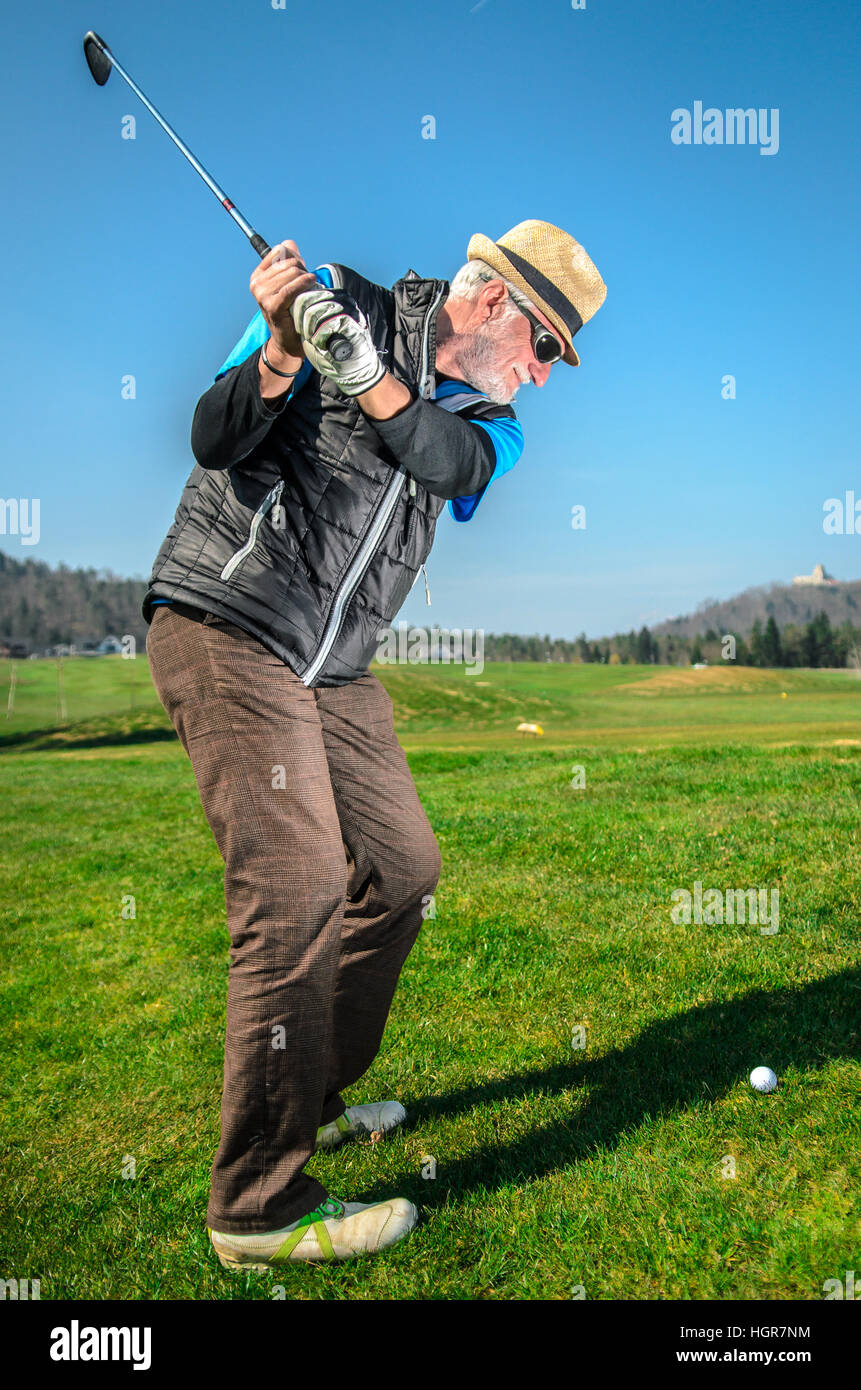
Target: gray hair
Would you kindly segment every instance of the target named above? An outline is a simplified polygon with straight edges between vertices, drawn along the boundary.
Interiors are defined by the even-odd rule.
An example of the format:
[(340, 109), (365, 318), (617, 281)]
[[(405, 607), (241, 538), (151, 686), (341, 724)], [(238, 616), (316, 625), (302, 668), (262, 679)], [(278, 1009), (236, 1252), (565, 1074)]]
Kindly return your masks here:
[(481, 259), (475, 258), (462, 265), (450, 282), (449, 298), (471, 301), (476, 300), (483, 284), (490, 280), (501, 280), (505, 285), (511, 298), (514, 302), (535, 312), (536, 306), (523, 294), (522, 290)]

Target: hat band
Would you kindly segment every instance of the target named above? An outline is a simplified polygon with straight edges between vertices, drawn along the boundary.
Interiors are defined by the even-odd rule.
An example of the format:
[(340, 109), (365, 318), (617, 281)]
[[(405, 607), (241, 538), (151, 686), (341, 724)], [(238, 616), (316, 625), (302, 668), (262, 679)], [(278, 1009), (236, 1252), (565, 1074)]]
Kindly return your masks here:
[(559, 315), (573, 337), (583, 325), (583, 320), (578, 310), (562, 293), (555, 284), (548, 279), (530, 263), (500, 243), (495, 243), (499, 249), (518, 271), (540, 298)]

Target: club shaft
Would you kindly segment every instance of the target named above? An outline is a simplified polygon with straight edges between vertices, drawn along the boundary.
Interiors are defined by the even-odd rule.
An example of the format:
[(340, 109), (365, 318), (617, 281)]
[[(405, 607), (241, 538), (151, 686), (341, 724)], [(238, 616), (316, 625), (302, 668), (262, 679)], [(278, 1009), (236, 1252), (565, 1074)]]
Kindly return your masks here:
[(139, 98), (167, 134), (194, 168), (252, 244), (262, 258), (269, 252), (270, 247), (241, 214), (226, 194), (163, 117), (113, 55), (109, 53), (111, 64)]
[[(236, 208), (226, 194), (168, 123), (114, 56), (103, 40), (90, 30), (84, 40), (85, 52), (92, 76), (100, 87), (105, 84), (111, 68), (115, 69), (155, 119), (203, 180), (247, 238), (262, 260), (272, 249)], [(327, 348), (336, 361), (343, 362), (352, 356), (352, 347), (348, 338), (340, 334), (332, 334), (327, 342)], [(103, 68), (101, 62), (96, 63), (88, 50), (88, 45), (94, 46), (111, 67)], [(344, 295), (341, 300), (345, 302), (351, 297)]]

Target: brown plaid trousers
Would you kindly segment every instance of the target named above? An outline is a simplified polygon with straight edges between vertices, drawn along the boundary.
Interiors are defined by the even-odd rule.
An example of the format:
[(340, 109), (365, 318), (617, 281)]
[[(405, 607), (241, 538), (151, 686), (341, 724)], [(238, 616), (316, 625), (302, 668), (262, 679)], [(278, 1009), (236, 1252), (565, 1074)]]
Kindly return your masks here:
[(400, 970), (418, 934), (441, 869), (440, 851), (394, 731), (392, 700), (371, 671), (342, 686), (311, 688), (248, 633), (210, 613), (178, 605), (156, 607), (146, 642), (155, 688), (192, 763), (202, 804), (225, 864), (225, 893), (230, 949), (220, 1143), (214, 1160), (207, 1225), (233, 1235), (278, 1229), (312, 1210), (329, 1194), (304, 1168), (314, 1149), (317, 1129), (346, 1109), (340, 1092), (363, 1076), (377, 1055)]

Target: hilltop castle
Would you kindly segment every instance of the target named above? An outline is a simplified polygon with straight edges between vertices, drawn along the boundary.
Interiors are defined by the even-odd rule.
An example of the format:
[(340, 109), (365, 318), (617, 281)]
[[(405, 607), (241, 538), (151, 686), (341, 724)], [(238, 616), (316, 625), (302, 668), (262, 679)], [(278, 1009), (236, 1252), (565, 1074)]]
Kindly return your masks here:
[(794, 585), (836, 586), (840, 582), (828, 575), (822, 563), (815, 565), (811, 575), (805, 575), (795, 576), (792, 581)]

